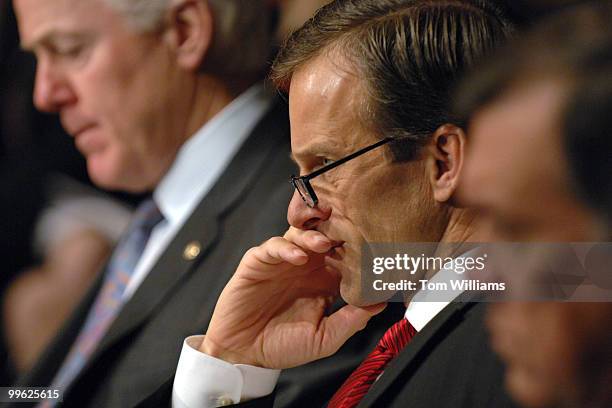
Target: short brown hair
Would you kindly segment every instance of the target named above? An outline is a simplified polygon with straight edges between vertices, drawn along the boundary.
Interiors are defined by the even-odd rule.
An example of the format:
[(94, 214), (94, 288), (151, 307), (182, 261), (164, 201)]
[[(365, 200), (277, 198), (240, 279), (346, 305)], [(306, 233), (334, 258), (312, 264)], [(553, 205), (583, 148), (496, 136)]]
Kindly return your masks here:
[(348, 60), (363, 80), (366, 102), (362, 113), (365, 123), (382, 137), (392, 136), (412, 141), (393, 143), (391, 147), (396, 160), (411, 160), (438, 127), (446, 123), (456, 123), (450, 112), (450, 100), (451, 89), (464, 69), (510, 35), (512, 25), (499, 9), (486, 2), (462, 0), (338, 0), (324, 7), (300, 29), (289, 37), (277, 57), (272, 69), (272, 79), (281, 90), (288, 91), (292, 76), (297, 70), (324, 53), (337, 52)]

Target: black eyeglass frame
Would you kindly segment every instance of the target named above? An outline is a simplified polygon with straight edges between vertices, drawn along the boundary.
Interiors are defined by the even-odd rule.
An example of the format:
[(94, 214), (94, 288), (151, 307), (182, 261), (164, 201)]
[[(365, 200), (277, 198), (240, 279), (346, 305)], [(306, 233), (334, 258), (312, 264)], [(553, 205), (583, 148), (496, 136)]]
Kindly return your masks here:
[[(290, 181), (294, 188), (300, 195), (302, 199), (310, 208), (314, 208), (318, 203), (318, 199), (310, 182), (314, 178), (331, 170), (370, 151), (386, 144), (396, 139), (392, 137), (387, 137), (377, 142), (329, 164), (307, 175), (298, 177), (294, 175), (291, 176)], [(299, 187), (303, 185), (304, 191)], [(311, 202), (307, 201), (310, 197)], [(306, 193), (308, 197), (305, 196)]]

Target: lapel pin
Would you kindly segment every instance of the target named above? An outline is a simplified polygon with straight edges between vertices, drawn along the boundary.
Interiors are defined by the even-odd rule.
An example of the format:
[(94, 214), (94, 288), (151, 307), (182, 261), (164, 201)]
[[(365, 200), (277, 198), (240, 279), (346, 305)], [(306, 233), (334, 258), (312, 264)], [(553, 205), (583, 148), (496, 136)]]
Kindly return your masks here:
[(198, 257), (201, 251), (201, 245), (200, 243), (196, 241), (192, 241), (186, 246), (183, 252), (183, 258), (188, 261), (191, 261)]

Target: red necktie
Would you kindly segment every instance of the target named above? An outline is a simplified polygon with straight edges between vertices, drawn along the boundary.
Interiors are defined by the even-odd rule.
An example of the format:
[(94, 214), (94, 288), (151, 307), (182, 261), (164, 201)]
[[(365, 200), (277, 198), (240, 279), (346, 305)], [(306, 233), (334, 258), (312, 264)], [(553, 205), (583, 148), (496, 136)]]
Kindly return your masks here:
[(392, 326), (384, 335), (376, 347), (358, 367), (353, 372), (331, 399), (328, 408), (353, 408), (358, 404), (368, 391), (371, 386), (383, 372), (387, 364), (400, 353), (400, 352), (410, 341), (416, 333), (414, 327), (405, 318)]

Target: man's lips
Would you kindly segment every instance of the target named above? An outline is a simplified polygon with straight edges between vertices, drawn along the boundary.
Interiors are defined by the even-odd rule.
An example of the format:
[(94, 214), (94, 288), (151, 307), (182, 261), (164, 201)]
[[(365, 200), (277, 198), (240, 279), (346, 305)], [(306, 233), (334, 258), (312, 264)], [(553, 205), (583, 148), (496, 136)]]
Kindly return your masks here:
[(337, 257), (341, 258), (344, 256), (346, 251), (344, 247), (345, 243), (342, 241), (332, 241), (332, 247), (330, 250), (330, 254), (334, 255)]
[(67, 132), (75, 138), (92, 129), (95, 127), (95, 124), (90, 124), (86, 125), (80, 126), (76, 128), (72, 128), (67, 127)]
[(104, 146), (103, 141), (95, 131), (98, 128), (94, 125), (84, 127), (80, 128), (77, 132), (73, 133), (75, 140), (75, 144), (81, 153), (86, 154), (91, 153), (102, 150)]

